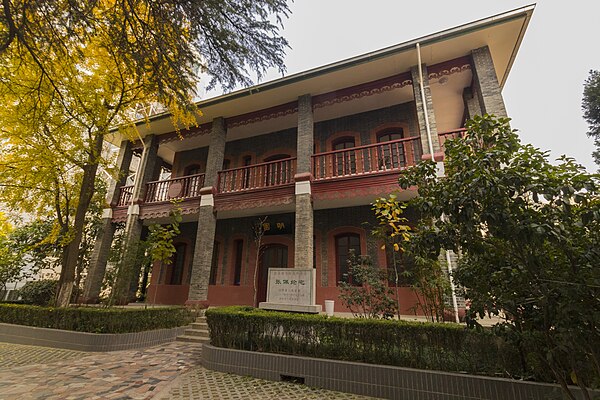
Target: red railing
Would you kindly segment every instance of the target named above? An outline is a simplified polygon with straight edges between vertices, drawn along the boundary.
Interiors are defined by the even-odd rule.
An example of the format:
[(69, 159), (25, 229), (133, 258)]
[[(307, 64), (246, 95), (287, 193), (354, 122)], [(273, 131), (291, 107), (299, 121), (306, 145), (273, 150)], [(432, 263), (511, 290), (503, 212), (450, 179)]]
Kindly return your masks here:
[(313, 162), (313, 176), (315, 180), (339, 177), (360, 175), (377, 173), (401, 169), (414, 164), (420, 157), (422, 151), (419, 137), (410, 137), (397, 140), (316, 154), (312, 156)]
[(293, 183), (296, 165), (296, 157), (284, 159), (237, 168), (224, 170), (219, 172), (218, 189), (219, 193), (228, 193), (261, 188), (280, 186)]
[(202, 188), (204, 181), (204, 174), (197, 174), (167, 180), (148, 182), (146, 188), (145, 203), (150, 203), (167, 201), (175, 199), (181, 199), (192, 198), (200, 196), (200, 189)]
[(133, 194), (133, 185), (129, 185), (127, 186), (123, 186), (120, 188), (119, 197), (118, 201), (117, 206), (126, 206), (130, 204), (131, 202), (131, 198)]
[(443, 148), (444, 144), (446, 140), (453, 139), (459, 137), (463, 137), (466, 131), (466, 128), (459, 128), (454, 130), (441, 133), (438, 133), (440, 147)]

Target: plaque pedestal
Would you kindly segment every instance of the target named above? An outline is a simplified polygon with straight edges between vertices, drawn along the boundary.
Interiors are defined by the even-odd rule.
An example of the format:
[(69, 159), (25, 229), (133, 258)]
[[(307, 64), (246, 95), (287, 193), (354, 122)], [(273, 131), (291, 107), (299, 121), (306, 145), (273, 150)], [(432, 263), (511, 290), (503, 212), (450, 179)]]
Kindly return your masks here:
[(259, 302), (259, 308), (270, 310), (309, 313), (321, 313), (322, 306), (315, 304), (315, 269), (285, 268), (269, 268), (268, 275), (267, 302)]

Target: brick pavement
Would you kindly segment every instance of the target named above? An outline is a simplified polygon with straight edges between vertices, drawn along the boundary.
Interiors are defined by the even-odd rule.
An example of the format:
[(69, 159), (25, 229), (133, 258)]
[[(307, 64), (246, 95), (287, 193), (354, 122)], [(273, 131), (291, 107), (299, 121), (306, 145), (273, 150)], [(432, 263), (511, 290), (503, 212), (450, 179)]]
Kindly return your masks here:
[(32, 364), (44, 364), (61, 360), (66, 360), (81, 357), (90, 353), (87, 353), (70, 350), (49, 348), (36, 346), (17, 345), (6, 343), (0, 343), (0, 367), (2, 370), (9, 368)]
[(367, 399), (360, 396), (312, 388), (297, 384), (267, 381), (207, 370), (200, 366), (201, 346), (194, 344), (177, 342), (140, 350), (132, 350), (104, 353), (87, 353), (68, 350), (0, 343), (0, 400), (26, 399), (162, 399), (186, 400), (203, 399), (323, 399)]
[(275, 400), (312, 399), (316, 400), (335, 399), (352, 400), (373, 399), (369, 397), (309, 387), (304, 385), (282, 382), (269, 381), (208, 370), (202, 367), (195, 367), (190, 371), (181, 375), (172, 382), (170, 386), (159, 393), (154, 399), (159, 400), (181, 400), (248, 399)]
[(6, 346), (13, 349), (7, 352), (14, 354), (22, 351), (30, 355), (31, 362), (26, 362), (25, 357), (21, 357), (21, 361), (8, 364), (0, 372), (0, 399), (148, 399), (164, 387), (180, 373), (199, 363), (200, 355), (200, 346), (178, 342), (140, 350), (132, 350), (104, 353), (81, 353), (76, 357), (64, 359), (74, 352), (67, 350), (51, 349), (37, 346), (37, 351), (32, 351), (31, 346), (7, 345), (0, 348), (0, 352), (6, 351)]

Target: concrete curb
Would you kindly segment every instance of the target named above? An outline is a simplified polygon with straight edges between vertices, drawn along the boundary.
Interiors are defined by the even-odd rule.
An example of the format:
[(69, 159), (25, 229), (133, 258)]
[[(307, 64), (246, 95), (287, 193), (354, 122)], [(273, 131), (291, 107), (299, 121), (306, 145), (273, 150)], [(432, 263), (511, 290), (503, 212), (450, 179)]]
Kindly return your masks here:
[(105, 352), (134, 349), (153, 346), (174, 341), (176, 337), (182, 335), (188, 326), (131, 333), (115, 334), (104, 334), (70, 331), (10, 324), (0, 323), (0, 342), (58, 348), (90, 352)]
[[(202, 352), (203, 366), (212, 370), (276, 381), (295, 379), (309, 386), (375, 397), (392, 399), (465, 400), (483, 399), (488, 400), (534, 400), (563, 399), (562, 391), (558, 385), (463, 374), (351, 362), (228, 349), (205, 345)], [(577, 398), (584, 399), (578, 388), (572, 387)], [(599, 391), (589, 391), (592, 396), (599, 395)]]

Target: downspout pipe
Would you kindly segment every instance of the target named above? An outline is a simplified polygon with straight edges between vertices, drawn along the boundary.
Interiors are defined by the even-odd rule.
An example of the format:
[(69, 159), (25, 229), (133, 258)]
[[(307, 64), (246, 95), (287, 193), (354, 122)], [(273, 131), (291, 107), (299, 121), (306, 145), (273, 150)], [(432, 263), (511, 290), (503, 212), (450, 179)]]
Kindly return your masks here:
[[(423, 105), (425, 124), (427, 136), (429, 152), (430, 152), (431, 160), (435, 162), (435, 158), (429, 118), (427, 99), (423, 81), (423, 77), (420, 42), (416, 42), (416, 46), (418, 62), (419, 82), (419, 86)], [(451, 292), (454, 314), (456, 323), (459, 323), (459, 317), (457, 299), (455, 291), (455, 287), (452, 274), (453, 270), (451, 257), (449, 251), (445, 250), (446, 259), (450, 285), (451, 287)], [(444, 214), (441, 219), (446, 220)]]
[(420, 43), (417, 42), (416, 44), (418, 63), (419, 80), (419, 84), (424, 111), (424, 116), (428, 142), (428, 146), (431, 158), (435, 162), (434, 150), (433, 145), (432, 139), (431, 130), (429, 119), (429, 115), (426, 95), (423, 82), (423, 76), (421, 56)]

